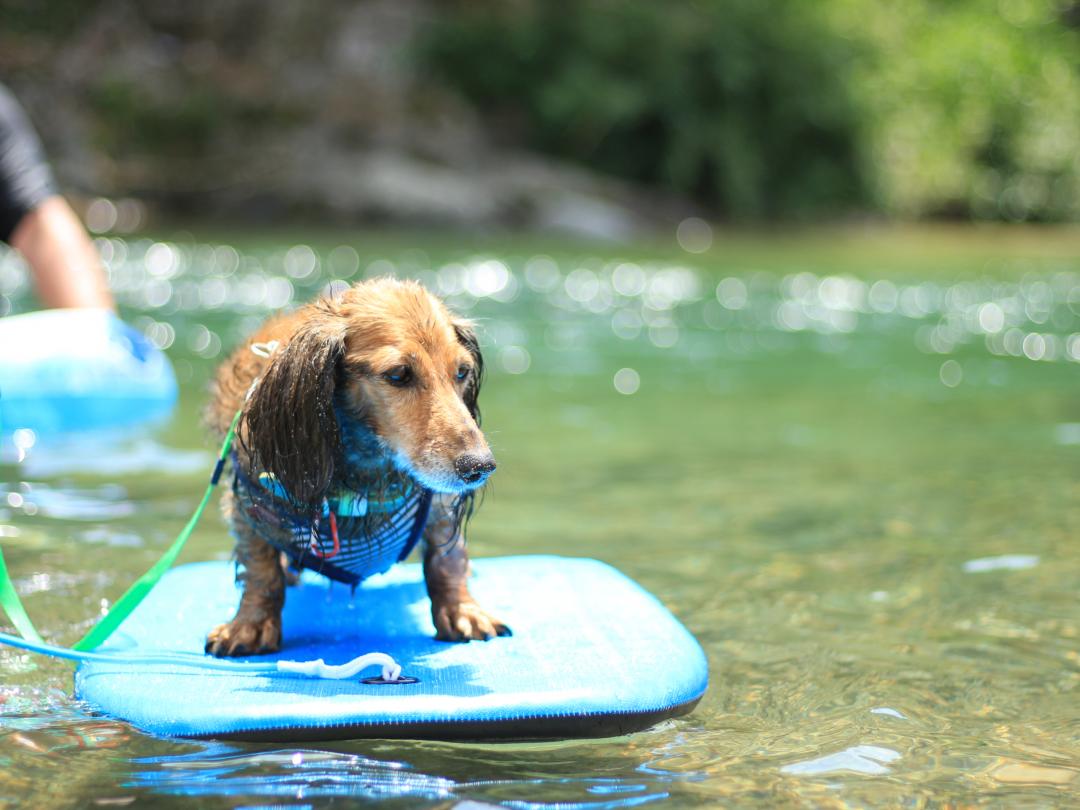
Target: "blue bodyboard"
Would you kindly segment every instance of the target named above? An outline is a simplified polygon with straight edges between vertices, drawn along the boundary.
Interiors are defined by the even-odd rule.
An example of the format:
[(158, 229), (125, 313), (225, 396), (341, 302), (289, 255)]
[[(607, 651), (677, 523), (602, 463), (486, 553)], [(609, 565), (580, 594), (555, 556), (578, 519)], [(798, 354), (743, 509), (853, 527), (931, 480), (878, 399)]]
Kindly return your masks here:
[[(391, 654), (416, 683), (365, 684), (362, 677), (379, 674), (373, 670), (349, 680), (320, 680), (286, 675), (219, 672), (181, 664), (83, 663), (75, 673), (76, 695), (98, 711), (156, 735), (282, 741), (376, 738), (511, 740), (614, 736), (636, 731), (692, 710), (707, 688), (707, 660), (695, 639), (659, 601), (617, 570), (595, 560), (544, 556), (474, 559), (470, 589), (481, 605), (511, 626), (514, 635), (484, 642), (452, 643), (436, 641), (420, 565), (401, 565), (365, 581), (356, 591), (308, 571), (287, 593), (283, 621), (284, 645), (278, 654), (240, 659), (249, 661), (322, 659), (338, 665), (368, 651)], [(201, 654), (208, 630), (233, 616), (240, 594), (230, 562), (205, 562), (174, 568), (102, 648), (132, 653), (175, 652)]]

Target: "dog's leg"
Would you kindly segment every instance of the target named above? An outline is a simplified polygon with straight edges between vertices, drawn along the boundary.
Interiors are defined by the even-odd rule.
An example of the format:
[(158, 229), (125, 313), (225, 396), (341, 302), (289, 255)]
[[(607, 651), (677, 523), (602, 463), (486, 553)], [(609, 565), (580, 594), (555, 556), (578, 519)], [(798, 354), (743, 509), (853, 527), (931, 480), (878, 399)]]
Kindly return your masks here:
[(281, 615), (285, 594), (285, 576), (281, 566), (278, 550), (255, 535), (247, 525), (235, 525), (239, 539), (236, 550), (238, 560), (244, 567), (241, 577), (244, 590), (236, 615), (231, 622), (220, 625), (209, 633), (206, 643), (205, 651), (216, 656), (235, 656), (274, 652), (279, 649), (281, 640)]
[(432, 506), (432, 513), (424, 533), (424, 572), (437, 639), (447, 641), (485, 640), (498, 636), (512, 636), (510, 628), (480, 607), (468, 590), (467, 581), (469, 563), (463, 533), (454, 531), (456, 527), (445, 499), (437, 497)]
[(290, 587), (298, 585), (300, 581), (300, 574), (291, 567), (289, 557), (282, 551), (279, 556), (279, 561), (285, 580), (286, 585)]

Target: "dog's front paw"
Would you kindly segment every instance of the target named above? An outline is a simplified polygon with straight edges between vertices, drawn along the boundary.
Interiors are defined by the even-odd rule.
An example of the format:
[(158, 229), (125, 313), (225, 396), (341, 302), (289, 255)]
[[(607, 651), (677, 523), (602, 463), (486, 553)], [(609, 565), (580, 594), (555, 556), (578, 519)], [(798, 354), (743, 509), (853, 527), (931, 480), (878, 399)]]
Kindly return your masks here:
[(497, 636), (511, 636), (512, 632), (508, 626), (489, 614), (473, 601), (462, 601), (431, 606), (436, 632), (436, 639), (445, 641), (466, 642), (472, 640), (487, 640)]
[(228, 623), (220, 625), (208, 634), (204, 651), (218, 657), (231, 656), (238, 656), (276, 652), (280, 648), (281, 636), (281, 623), (279, 617), (265, 617), (255, 621), (237, 618)]

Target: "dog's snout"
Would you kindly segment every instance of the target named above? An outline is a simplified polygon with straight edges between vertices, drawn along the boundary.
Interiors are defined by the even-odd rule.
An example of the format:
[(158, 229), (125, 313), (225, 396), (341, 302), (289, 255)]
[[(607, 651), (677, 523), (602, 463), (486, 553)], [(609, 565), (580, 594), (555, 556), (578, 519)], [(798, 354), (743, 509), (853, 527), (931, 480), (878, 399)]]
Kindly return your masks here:
[(484, 481), (496, 468), (494, 457), (490, 454), (480, 455), (468, 453), (458, 457), (455, 462), (455, 470), (459, 476), (465, 483), (474, 484)]

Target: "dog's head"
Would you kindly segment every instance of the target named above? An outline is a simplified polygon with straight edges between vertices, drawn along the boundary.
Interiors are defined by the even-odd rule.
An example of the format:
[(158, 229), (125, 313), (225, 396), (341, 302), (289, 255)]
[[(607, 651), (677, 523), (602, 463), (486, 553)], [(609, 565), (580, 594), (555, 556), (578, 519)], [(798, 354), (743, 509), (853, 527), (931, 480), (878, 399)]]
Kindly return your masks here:
[(436, 492), (464, 495), (479, 488), (495, 468), (495, 460), (480, 429), (477, 401), (484, 365), (471, 324), (452, 316), (443, 304), (417, 283), (380, 279), (355, 285), (341, 296), (306, 306), (293, 315), (300, 323), (291, 337), (276, 349), (245, 407), (240, 437), (255, 466), (274, 474), (297, 503), (314, 508), (322, 502), (343, 459), (342, 432), (337, 416), (364, 425), (394, 460), (394, 465)]

